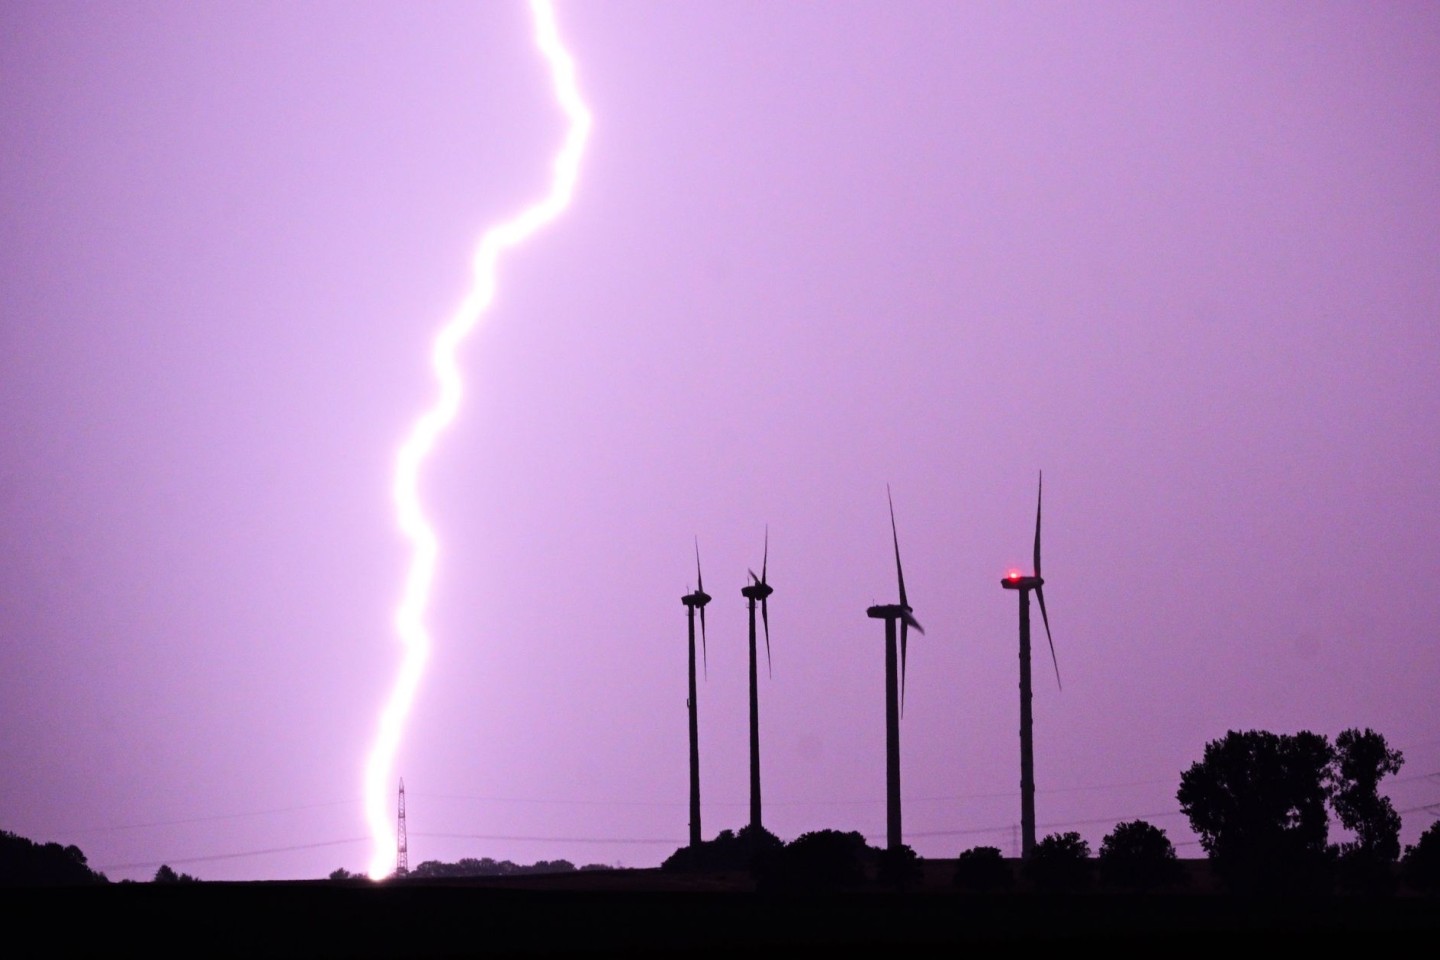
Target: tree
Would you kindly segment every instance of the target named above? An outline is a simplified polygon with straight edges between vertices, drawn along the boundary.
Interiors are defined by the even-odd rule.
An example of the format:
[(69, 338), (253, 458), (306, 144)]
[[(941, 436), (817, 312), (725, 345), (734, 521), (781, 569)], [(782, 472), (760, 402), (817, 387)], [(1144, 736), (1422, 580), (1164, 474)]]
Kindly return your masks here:
[(922, 881), (924, 873), (921, 858), (909, 845), (900, 844), (879, 851), (876, 857), (876, 880), (880, 885), (896, 890), (907, 890), (917, 885)]
[[(573, 863), (564, 859), (552, 861), (541, 860), (529, 865), (517, 864), (509, 860), (497, 861), (490, 857), (478, 858), (463, 858), (453, 863), (435, 860), (423, 861), (409, 871), (408, 876), (416, 879), (507, 876), (568, 873), (576, 870)], [(330, 879), (344, 879), (333, 874)]]
[(1335, 743), (1336, 765), (1332, 806), (1343, 827), (1354, 832), (1356, 839), (1352, 844), (1342, 845), (1342, 851), (1361, 851), (1383, 862), (1394, 862), (1401, 855), (1399, 839), (1401, 820), (1388, 797), (1379, 796), (1378, 787), (1380, 780), (1399, 771), (1404, 761), (1401, 751), (1390, 750), (1383, 736), (1367, 728), (1365, 730), (1347, 729), (1338, 736)]
[(162, 864), (157, 870), (152, 881), (156, 883), (187, 883), (198, 882), (198, 878), (185, 873), (178, 873), (166, 864)]
[(1402, 864), (1402, 874), (1407, 884), (1417, 890), (1429, 892), (1440, 892), (1440, 821), (1437, 821), (1423, 832), (1416, 844), (1407, 847)]
[(348, 870), (342, 867), (333, 871), (328, 875), (328, 879), (335, 881), (353, 879), (357, 878), (359, 875)]
[(1026, 877), (1037, 889), (1049, 892), (1075, 892), (1089, 885), (1093, 866), (1088, 844), (1079, 833), (1074, 831), (1061, 834), (1050, 834), (1036, 844), (1029, 858), (1024, 861), (1023, 868)]
[(1293, 890), (1328, 881), (1328, 817), (1326, 807), (1331, 791), (1331, 765), (1336, 754), (1325, 736), (1303, 731), (1293, 735), (1279, 735), (1266, 731), (1229, 731), (1223, 739), (1207, 743), (1202, 759), (1183, 772), (1177, 798), (1218, 873), (1234, 890)]
[(1112, 832), (1103, 838), (1098, 857), (1098, 865), (1102, 881), (1110, 886), (1137, 891), (1158, 889), (1178, 885), (1185, 880), (1174, 846), (1163, 830), (1142, 820), (1119, 823)]
[(867, 878), (867, 866), (875, 854), (860, 833), (824, 829), (806, 833), (780, 848), (770, 848), (755, 860), (754, 869), (757, 886), (769, 889), (835, 890), (863, 885)]
[(1394, 865), (1401, 852), (1399, 837), (1402, 819), (1388, 798), (1380, 795), (1379, 784), (1383, 777), (1398, 772), (1404, 762), (1402, 753), (1390, 749), (1383, 736), (1368, 729), (1346, 729), (1337, 737), (1335, 745), (1336, 758), (1332, 774), (1332, 807), (1343, 827), (1353, 832), (1355, 840), (1337, 845), (1340, 884), (1345, 890), (1371, 893), (1392, 891), (1396, 881)]
[(1014, 875), (999, 849), (992, 846), (979, 846), (962, 851), (957, 859), (954, 881), (956, 886), (973, 893), (989, 893), (1012, 887), (1014, 880)]
[(698, 845), (679, 848), (661, 864), (661, 869), (670, 872), (687, 872), (721, 870), (751, 870), (758, 861), (763, 862), (784, 847), (783, 841), (762, 827), (756, 832), (748, 824), (737, 833), (729, 829), (723, 830), (712, 841), (703, 841)]
[(89, 868), (85, 854), (75, 845), (62, 846), (57, 842), (37, 843), (29, 839), (7, 831), (0, 831), (0, 887), (12, 885), (37, 886), (65, 886), (109, 883), (105, 875)]

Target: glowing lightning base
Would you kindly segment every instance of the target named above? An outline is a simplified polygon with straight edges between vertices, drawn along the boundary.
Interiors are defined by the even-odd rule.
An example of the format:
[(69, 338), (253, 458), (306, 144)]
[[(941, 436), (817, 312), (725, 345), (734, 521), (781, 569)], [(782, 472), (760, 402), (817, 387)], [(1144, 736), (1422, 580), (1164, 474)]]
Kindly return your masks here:
[(551, 69), (557, 101), (569, 122), (568, 133), (555, 159), (549, 194), (510, 219), (486, 231), (474, 255), (472, 286), (458, 309), (433, 339), (431, 359), (440, 387), (439, 399), (415, 421), (397, 453), (393, 492), (400, 529), (412, 546), (411, 562), (394, 622), (405, 651), (400, 673), (380, 717), (378, 734), (367, 760), (364, 779), (365, 814), (375, 846), (368, 872), (372, 879), (382, 879), (393, 871), (396, 835), (390, 819), (388, 801), (399, 740), (429, 654), (431, 639), (423, 622), (436, 566), (437, 538), (421, 507), (418, 492), (419, 469), (457, 413), (462, 392), (456, 356), (460, 344), (475, 328), (495, 296), (497, 260), (502, 252), (519, 244), (556, 217), (569, 205), (578, 175), (580, 161), (593, 119), (578, 92), (573, 60), (560, 41), (551, 0), (530, 0), (537, 46)]

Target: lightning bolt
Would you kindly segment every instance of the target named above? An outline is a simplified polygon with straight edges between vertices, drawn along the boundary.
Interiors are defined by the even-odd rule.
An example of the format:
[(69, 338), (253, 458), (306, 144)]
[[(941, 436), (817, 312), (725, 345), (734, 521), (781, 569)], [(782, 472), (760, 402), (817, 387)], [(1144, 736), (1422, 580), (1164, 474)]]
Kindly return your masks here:
[(394, 865), (396, 832), (388, 814), (394, 762), (403, 728), (429, 656), (432, 641), (424, 621), (436, 565), (437, 537), (421, 506), (418, 490), (419, 471), (440, 437), (456, 418), (463, 387), (456, 357), (460, 344), (477, 326), (495, 297), (497, 263), (503, 252), (520, 244), (561, 214), (570, 203), (593, 119), (578, 90), (573, 59), (561, 42), (551, 0), (530, 0), (536, 43), (552, 74), (555, 96), (568, 122), (568, 132), (553, 161), (551, 185), (547, 195), (511, 218), (485, 231), (474, 253), (472, 284), (459, 307), (434, 337), (430, 358), (440, 389), (435, 403), (420, 415), (402, 441), (395, 460), (393, 495), (400, 530), (411, 545), (411, 560), (394, 623), (404, 650), (400, 672), (381, 714), (377, 734), (364, 771), (365, 815), (375, 845), (368, 873), (376, 881), (390, 874)]

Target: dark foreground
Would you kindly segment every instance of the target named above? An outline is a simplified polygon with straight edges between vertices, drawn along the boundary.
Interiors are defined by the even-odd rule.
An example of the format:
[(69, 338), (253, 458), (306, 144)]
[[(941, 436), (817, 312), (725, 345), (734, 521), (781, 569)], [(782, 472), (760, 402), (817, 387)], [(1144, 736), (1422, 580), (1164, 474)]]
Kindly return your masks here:
[(44, 955), (143, 953), (152, 956), (338, 957), (425, 957), (584, 953), (728, 955), (760, 945), (836, 954), (874, 947), (889, 955), (930, 956), (967, 946), (1037, 944), (1200, 951), (1258, 945), (1374, 949), (1435, 942), (1440, 930), (1440, 897), (1238, 898), (1220, 894), (1125, 895), (1090, 893), (1048, 896), (1030, 893), (979, 895), (935, 888), (902, 894), (878, 890), (830, 894), (760, 893), (716, 884), (713, 889), (669, 888), (664, 878), (647, 870), (630, 877), (571, 879), (569, 883), (466, 881), (374, 885), (364, 881), (163, 884), (114, 884), (98, 887), (0, 889), (3, 916), (12, 939), (24, 930)]

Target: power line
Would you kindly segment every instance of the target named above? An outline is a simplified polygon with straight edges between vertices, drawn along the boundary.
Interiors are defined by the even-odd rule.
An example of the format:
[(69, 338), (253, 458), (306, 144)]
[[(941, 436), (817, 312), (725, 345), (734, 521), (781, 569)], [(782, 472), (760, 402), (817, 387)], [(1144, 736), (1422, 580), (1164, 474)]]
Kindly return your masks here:
[[(686, 842), (678, 838), (663, 838), (547, 836), (442, 832), (422, 832), (415, 835), (427, 838), (476, 840), (507, 842), (632, 845), (637, 846), (681, 846)], [(163, 864), (182, 865), (237, 859), (368, 842), (368, 837), (350, 838), (198, 856), (165, 858), (138, 862), (100, 865), (99, 870), (151, 869)], [(1058, 828), (1179, 817), (1184, 811), (1172, 810), (1119, 817), (1102, 817), (1048, 822), (1039, 826), (1048, 831)], [(907, 831), (907, 838), (927, 839), (985, 834), (1005, 833), (1013, 828), (1013, 824), (1008, 824), (949, 830)], [(1422, 811), (1440, 814), (1440, 802), (1396, 811), (1402, 814)], [(1200, 842), (1196, 839), (1173, 841), (1176, 847), (1194, 846)], [(861, 834), (869, 840), (877, 839), (879, 834)], [(226, 818), (194, 818), (195, 821)]]
[[(417, 837), (512, 842), (635, 845), (639, 846), (682, 845), (685, 841), (675, 838), (597, 837), (548, 837), (525, 835), (424, 832)], [(361, 837), (242, 851), (99, 866), (102, 871), (153, 868), (163, 864), (185, 865), (262, 856), (364, 842), (369, 838)], [(91, 828), (68, 832), (79, 835), (241, 819), (354, 804), (360, 800), (338, 800), (243, 812)], [(573, 799), (522, 797), (486, 797), (470, 795), (422, 794), (421, 798), (477, 801), (591, 806), (654, 807), (684, 807), (683, 801), (580, 800)], [(1102, 817), (1052, 822), (1041, 825), (1046, 829), (1185, 816), (1182, 810), (1172, 810), (1121, 817)], [(924, 839), (1000, 833), (1012, 830), (1013, 824), (959, 829), (908, 832), (907, 837)], [(882, 797), (870, 800), (774, 800), (775, 806), (877, 806), (885, 802)], [(1167, 782), (1159, 780), (1144, 780), (1059, 788), (1041, 792), (1053, 794), (1099, 791)], [(915, 798), (907, 798), (907, 803), (944, 802), (1015, 797), (1017, 790), (1003, 792)], [(1400, 815), (1422, 813), (1440, 816), (1440, 801), (1398, 809)], [(1392, 783), (1410, 783), (1440, 779), (1440, 770), (1396, 779)], [(744, 807), (746, 802), (719, 802), (715, 806)], [(1193, 846), (1198, 840), (1176, 840), (1175, 846)]]
[[(588, 806), (685, 807), (685, 801), (639, 800), (610, 799), (606, 800), (559, 798), (489, 796), (422, 793), (418, 795), (421, 799), (439, 799), (484, 802), (525, 803)], [(766, 799), (766, 806), (849, 806), (878, 805), (886, 802), (883, 796), (871, 799)], [(1039, 790), (1041, 794), (1048, 795), (1109, 790), (1171, 783), (1169, 779), (1146, 780), (1052, 788)], [(1019, 790), (923, 797), (905, 797), (905, 803), (960, 802), (969, 800), (1009, 798), (1018, 796)], [(706, 806), (727, 807), (746, 807), (750, 801), (706, 801)]]
[(360, 800), (339, 800), (238, 813), (209, 815), (143, 823), (123, 824), (64, 831), (67, 835), (77, 835), (81, 836), (122, 830), (141, 829), (239, 819), (312, 809), (357, 804)]
[[(68, 836), (80, 837), (124, 830), (134, 830), (242, 819), (362, 803), (361, 798), (293, 805), (260, 810), (85, 828), (58, 832)], [(490, 802), (593, 806), (681, 808), (685, 801), (585, 800), (581, 799), (527, 797), (507, 797), (443, 794), (420, 794), (419, 798)], [(767, 805), (780, 807), (879, 806), (885, 802), (882, 797), (871, 799), (779, 800), (767, 801)], [(939, 803), (1016, 797), (1019, 791), (1008, 791), (925, 797), (907, 797), (905, 803)], [(1161, 780), (1144, 780), (1057, 788), (1038, 791), (1045, 795), (1108, 790), (1168, 782)], [(1405, 784), (1440, 779), (1440, 770), (1393, 779), (1392, 784)], [(1436, 812), (1437, 804), (1431, 803), (1400, 809), (1397, 813)], [(749, 801), (709, 801), (706, 806), (723, 807), (745, 807)]]
[[(1050, 822), (1038, 825), (1044, 829), (1052, 829), (1060, 827), (1124, 822), (1140, 819), (1153, 819), (1183, 815), (1179, 810), (1170, 812), (1143, 814), (1126, 818), (1096, 818)], [(953, 830), (907, 832), (908, 836), (918, 838), (960, 836), (976, 833), (991, 833), (1012, 830), (1012, 823), (999, 826)]]
[(243, 858), (358, 843), (369, 842), (370, 837), (357, 837), (346, 839), (314, 842), (310, 843), (238, 852), (179, 858), (167, 858), (158, 860), (120, 864), (100, 865), (99, 870), (118, 870), (157, 867), (163, 864), (189, 864)]
[(547, 804), (589, 806), (681, 807), (686, 805), (685, 801), (652, 801), (573, 799), (561, 798), (516, 797), (439, 794), (422, 793), (415, 795), (422, 799), (436, 799), (487, 802)]
[(681, 846), (685, 844), (686, 840), (670, 838), (603, 838), (522, 836), (460, 833), (426, 833), (416, 833), (416, 837), (526, 842), (537, 842), (644, 845), (666, 845)]

